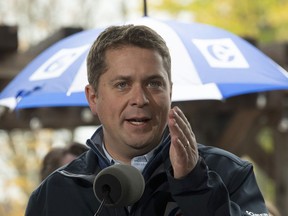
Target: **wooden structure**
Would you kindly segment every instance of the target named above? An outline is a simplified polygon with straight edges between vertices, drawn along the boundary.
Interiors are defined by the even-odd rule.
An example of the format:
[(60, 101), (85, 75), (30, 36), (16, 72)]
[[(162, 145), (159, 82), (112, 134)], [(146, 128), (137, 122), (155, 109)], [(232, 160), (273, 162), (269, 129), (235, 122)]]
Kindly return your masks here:
[[(275, 181), (277, 201), (277, 206), (283, 215), (288, 215), (288, 169), (288, 159), (286, 155), (288, 152), (288, 93), (285, 91), (270, 91), (272, 92), (258, 93), (238, 96), (222, 101), (195, 101), (174, 103), (182, 108), (195, 131), (198, 142), (219, 147), (232, 152), (240, 156), (248, 156), (260, 167), (265, 171), (266, 175)], [(30, 129), (31, 124), (31, 120), (36, 118), (41, 121), (42, 127), (53, 128), (68, 128), (73, 129), (78, 126), (100, 124), (96, 118), (89, 118), (89, 109), (86, 107), (63, 107), (61, 108), (48, 108), (19, 110), (15, 112), (11, 112), (4, 108), (0, 110), (0, 129), (9, 130), (16, 128)], [(62, 29), (35, 47), (24, 53), (17, 53), (17, 28), (13, 27), (5, 27), (6, 31), (0, 28), (0, 41), (10, 41), (6, 43), (0, 43), (0, 90), (28, 63), (43, 50), (55, 42), (70, 34), (82, 30), (80, 29)], [(258, 46), (261, 50), (285, 68), (287, 68), (288, 62), (287, 53), (287, 46), (284, 44), (270, 44), (265, 46)], [(274, 142), (274, 149), (271, 151), (266, 151), (262, 148), (258, 139), (259, 135), (264, 129), (269, 129), (271, 138)]]

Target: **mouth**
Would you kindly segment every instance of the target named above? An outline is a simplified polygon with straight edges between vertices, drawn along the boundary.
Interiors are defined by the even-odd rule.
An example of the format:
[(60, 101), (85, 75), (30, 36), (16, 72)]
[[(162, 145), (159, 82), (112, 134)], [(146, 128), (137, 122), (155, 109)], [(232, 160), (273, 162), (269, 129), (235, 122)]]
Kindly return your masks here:
[(143, 125), (150, 121), (152, 119), (148, 118), (129, 118), (131, 119), (126, 119), (126, 121), (127, 121), (131, 124), (137, 126)]

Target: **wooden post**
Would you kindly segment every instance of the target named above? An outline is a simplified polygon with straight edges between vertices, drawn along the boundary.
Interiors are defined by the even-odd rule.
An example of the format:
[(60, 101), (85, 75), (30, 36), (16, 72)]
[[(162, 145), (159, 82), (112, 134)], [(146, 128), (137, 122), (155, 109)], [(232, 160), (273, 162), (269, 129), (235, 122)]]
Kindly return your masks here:
[(280, 132), (277, 128), (275, 129), (274, 130), (275, 152), (275, 173), (276, 179), (275, 177), (276, 193), (276, 204), (280, 211), (281, 215), (288, 215), (288, 190), (287, 192), (288, 186), (288, 131), (284, 132)]
[(144, 17), (148, 16), (147, 11), (147, 1), (145, 0), (143, 0), (143, 13)]

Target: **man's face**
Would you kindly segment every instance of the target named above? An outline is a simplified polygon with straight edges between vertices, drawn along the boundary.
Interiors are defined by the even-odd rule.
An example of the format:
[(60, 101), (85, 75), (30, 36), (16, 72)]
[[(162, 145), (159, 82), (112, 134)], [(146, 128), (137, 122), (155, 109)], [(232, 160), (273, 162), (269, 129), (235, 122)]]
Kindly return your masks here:
[(111, 155), (116, 159), (124, 161), (135, 156), (145, 154), (159, 144), (168, 119), (168, 113), (171, 103), (171, 85), (167, 73), (164, 68), (161, 56), (155, 51), (132, 46), (129, 46), (114, 50), (108, 50), (106, 53), (106, 61), (108, 69), (100, 78), (96, 95), (91, 86), (85, 90), (92, 112), (97, 115), (103, 126), (105, 146)]

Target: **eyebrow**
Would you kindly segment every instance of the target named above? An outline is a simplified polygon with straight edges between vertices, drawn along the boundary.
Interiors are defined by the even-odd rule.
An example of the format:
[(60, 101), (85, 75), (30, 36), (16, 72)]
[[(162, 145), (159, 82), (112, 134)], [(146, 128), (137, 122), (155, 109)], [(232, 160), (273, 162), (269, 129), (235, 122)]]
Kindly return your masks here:
[(113, 84), (115, 82), (121, 80), (131, 80), (131, 76), (128, 76), (121, 75), (117, 76), (110, 80), (109, 83)]
[[(119, 75), (115, 77), (109, 82), (113, 82), (117, 80), (132, 80), (131, 76), (132, 78), (132, 76)], [(156, 76), (155, 74), (153, 75), (147, 77), (146, 76), (144, 80), (148, 80), (159, 79), (165, 80), (165, 77), (157, 74)]]

